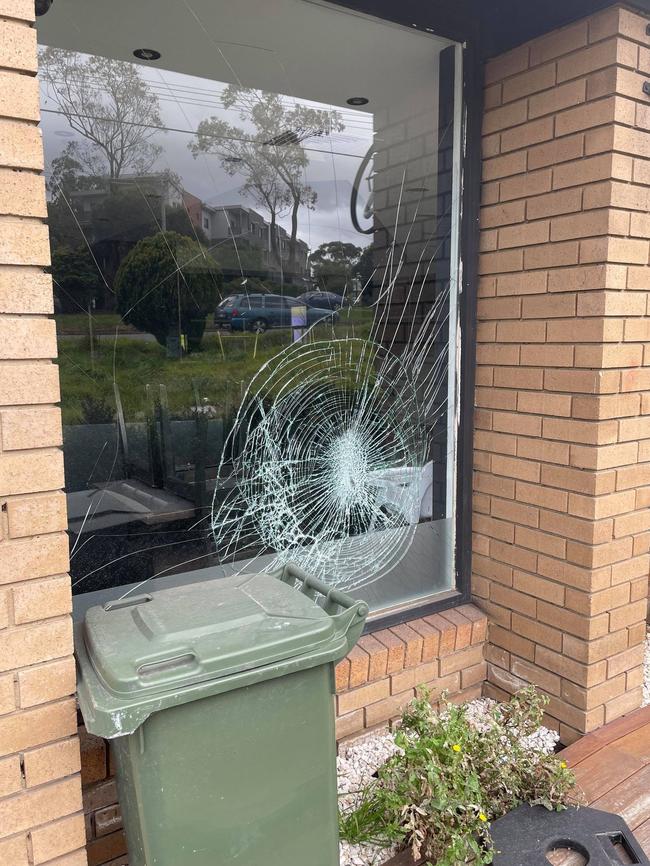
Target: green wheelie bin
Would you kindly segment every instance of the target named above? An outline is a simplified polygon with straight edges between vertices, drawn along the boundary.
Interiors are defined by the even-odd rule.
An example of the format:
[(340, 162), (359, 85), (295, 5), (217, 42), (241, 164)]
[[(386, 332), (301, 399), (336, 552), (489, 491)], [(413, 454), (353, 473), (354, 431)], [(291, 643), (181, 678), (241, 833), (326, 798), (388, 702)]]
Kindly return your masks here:
[(274, 573), (242, 574), (126, 598), (89, 609), (74, 638), (79, 672), (78, 698), (88, 731), (113, 741), (119, 795), (125, 823), (130, 866), (335, 866), (339, 863), (333, 691), (333, 668), (360, 637), (368, 607), (289, 564)]

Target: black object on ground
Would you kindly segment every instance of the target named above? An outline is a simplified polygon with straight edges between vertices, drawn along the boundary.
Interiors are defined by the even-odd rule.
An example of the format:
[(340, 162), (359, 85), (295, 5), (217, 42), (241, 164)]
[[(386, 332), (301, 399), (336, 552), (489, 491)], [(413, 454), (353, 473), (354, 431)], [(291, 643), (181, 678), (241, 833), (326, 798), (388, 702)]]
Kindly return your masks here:
[(494, 866), (549, 866), (548, 853), (560, 849), (569, 849), (582, 855), (590, 866), (619, 866), (626, 863), (650, 866), (650, 861), (644, 853), (624, 820), (618, 815), (586, 807), (572, 808), (559, 812), (552, 812), (541, 806), (523, 805), (493, 823), (491, 833), (495, 847)]

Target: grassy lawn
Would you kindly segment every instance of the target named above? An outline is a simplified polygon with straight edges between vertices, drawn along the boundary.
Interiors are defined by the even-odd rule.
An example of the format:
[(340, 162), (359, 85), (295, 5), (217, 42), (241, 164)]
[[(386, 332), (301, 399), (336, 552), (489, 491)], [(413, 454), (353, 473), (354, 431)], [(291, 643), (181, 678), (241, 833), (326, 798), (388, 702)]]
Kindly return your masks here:
[[(67, 313), (55, 315), (58, 335), (73, 334), (88, 334), (89, 330), (88, 315), (83, 313)], [(132, 331), (130, 327), (121, 322), (121, 316), (117, 313), (95, 312), (92, 316), (92, 325), (94, 333), (114, 333), (116, 329)]]
[[(90, 423), (97, 420), (96, 411), (103, 406), (109, 415), (114, 412), (115, 402), (113, 385), (114, 377), (118, 385), (126, 420), (143, 419), (146, 406), (146, 385), (150, 385), (157, 393), (160, 384), (166, 385), (170, 409), (174, 415), (189, 417), (193, 405), (195, 388), (203, 403), (216, 407), (219, 414), (229, 415), (239, 403), (244, 389), (261, 366), (283, 348), (291, 344), (290, 329), (276, 329), (256, 337), (249, 333), (206, 333), (203, 342), (203, 351), (185, 357), (181, 360), (167, 359), (165, 350), (154, 341), (135, 339), (127, 335), (112, 339), (105, 337), (95, 342), (92, 358), (88, 339), (66, 339), (65, 332), (59, 332), (59, 362), (61, 377), (63, 424)], [(371, 309), (357, 308), (343, 314), (335, 330), (338, 339), (348, 334), (363, 338), (369, 335), (372, 316)], [(314, 331), (314, 339), (326, 339), (331, 336), (331, 328), (324, 326)]]

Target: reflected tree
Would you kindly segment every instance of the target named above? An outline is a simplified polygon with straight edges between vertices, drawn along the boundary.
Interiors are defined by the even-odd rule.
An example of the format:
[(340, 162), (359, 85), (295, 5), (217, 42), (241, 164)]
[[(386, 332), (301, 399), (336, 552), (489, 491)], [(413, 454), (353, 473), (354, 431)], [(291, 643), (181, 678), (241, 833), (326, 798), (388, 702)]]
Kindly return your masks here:
[(74, 248), (82, 243), (79, 225), (79, 218), (74, 209), (73, 194), (80, 191), (92, 189), (96, 184), (96, 177), (87, 174), (83, 164), (81, 150), (77, 142), (68, 142), (61, 154), (52, 160), (47, 184), (49, 233), (53, 250), (60, 245)]
[(356, 267), (356, 273), (358, 273), (364, 286), (370, 282), (377, 269), (375, 262), (375, 252), (374, 247), (372, 244), (363, 248)]
[(78, 141), (70, 141), (65, 147), (61, 154), (52, 160), (47, 185), (48, 191), (53, 199), (58, 198), (63, 192), (67, 194), (76, 191), (92, 189), (97, 186), (98, 178), (102, 173), (102, 167)]
[(60, 245), (53, 249), (51, 260), (51, 269), (56, 301), (57, 312), (74, 313), (87, 310), (97, 296), (101, 294), (103, 286), (96, 264), (88, 248), (84, 246), (79, 246), (71, 248), (64, 245)]
[[(122, 256), (138, 240), (159, 230), (151, 204), (145, 196), (125, 190), (118, 185), (120, 177), (130, 173), (142, 176), (149, 172), (163, 149), (152, 140), (163, 130), (158, 99), (134, 64), (98, 56), (89, 56), (49, 46), (40, 52), (40, 76), (46, 87), (46, 102), (51, 99), (80, 139), (69, 143), (52, 162), (48, 183), (48, 214), (55, 272), (61, 276), (60, 284), (68, 299), (96, 295), (100, 307), (112, 307), (111, 284)], [(95, 290), (90, 290), (89, 247), (97, 277)], [(85, 198), (92, 211), (83, 213), (80, 203)]]
[(80, 231), (79, 216), (76, 212), (73, 201), (73, 193), (93, 189), (97, 179), (86, 173), (78, 142), (69, 142), (59, 156), (52, 160), (47, 187), (49, 193), (47, 206), (51, 251), (51, 271), (53, 279), (57, 312), (72, 312), (86, 311), (94, 299), (102, 297), (105, 288), (96, 262)]
[(343, 293), (355, 274), (362, 255), (362, 249), (354, 244), (337, 241), (321, 244), (312, 254), (310, 259), (313, 276), (322, 290)]
[(287, 212), (291, 201), (289, 192), (277, 173), (260, 152), (257, 143), (247, 139), (243, 131), (221, 119), (213, 117), (200, 123), (195, 141), (191, 142), (189, 146), (195, 158), (201, 153), (215, 153), (219, 155), (222, 167), (230, 177), (241, 174), (245, 179), (240, 191), (268, 212), (270, 227), (270, 245), (272, 257), (276, 266), (280, 265), (281, 258), (278, 243), (277, 224), (278, 218)]
[(215, 116), (205, 119), (199, 125), (195, 139), (189, 146), (195, 156), (201, 153), (212, 153), (218, 155), (225, 170), (231, 175), (240, 174), (245, 180), (241, 192), (249, 195), (270, 213), (274, 257), (279, 261), (275, 228), (277, 218), (288, 210), (291, 220), (288, 273), (297, 272), (297, 236), (300, 207), (314, 209), (317, 195), (305, 178), (309, 158), (303, 143), (309, 139), (328, 135), (344, 129), (340, 112), (313, 108), (298, 103), (286, 101), (278, 94), (230, 85), (225, 88), (222, 98), (224, 108), (237, 110), (243, 125), (237, 126)]
[(87, 170), (92, 164), (94, 173), (101, 167), (100, 173), (117, 180), (125, 171), (143, 175), (151, 169), (162, 150), (152, 139), (163, 131), (158, 98), (146, 82), (135, 64), (99, 56), (89, 56), (49, 46), (41, 52), (39, 60), (40, 76), (48, 87), (48, 92), (72, 129), (85, 139), (87, 146), (78, 146), (75, 157)]
[[(245, 181), (240, 190), (243, 195), (250, 198), (269, 213), (270, 235), (270, 245), (273, 262), (279, 267), (281, 260), (281, 253), (279, 248), (277, 226), (279, 217), (288, 212), (291, 200), (288, 191), (273, 168), (268, 165), (260, 155), (256, 146), (242, 139), (236, 140), (232, 138), (233, 128), (228, 129), (229, 125), (222, 121), (216, 121), (217, 124), (224, 124), (222, 143), (223, 153), (230, 152), (232, 155), (222, 155), (221, 162), (224, 169), (231, 177), (242, 173), (245, 177)], [(215, 125), (215, 133), (219, 132)]]
[(119, 309), (124, 321), (145, 332), (151, 333), (162, 346), (167, 346), (169, 338), (174, 335), (187, 334), (189, 351), (200, 350), (207, 314), (213, 310), (219, 297), (222, 283), (221, 271), (218, 264), (196, 241), (174, 232), (162, 232), (139, 241), (123, 260), (117, 273), (114, 284)]

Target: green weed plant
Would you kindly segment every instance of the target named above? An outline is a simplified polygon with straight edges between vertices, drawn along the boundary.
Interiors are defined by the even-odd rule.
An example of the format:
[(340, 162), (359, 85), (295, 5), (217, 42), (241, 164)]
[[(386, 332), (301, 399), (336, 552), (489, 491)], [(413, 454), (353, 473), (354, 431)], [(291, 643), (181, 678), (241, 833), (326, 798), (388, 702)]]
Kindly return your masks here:
[(376, 779), (364, 789), (355, 807), (340, 815), (340, 837), (351, 843), (369, 843), (388, 847), (397, 844), (401, 850), (409, 848), (416, 863), (423, 857), (430, 866), (457, 866), (464, 863), (490, 864), (494, 856), (489, 824), (522, 804), (540, 805), (550, 810), (561, 810), (568, 805), (575, 782), (574, 776), (560, 756), (545, 754), (526, 740), (540, 728), (547, 699), (531, 687), (519, 691), (509, 702), (493, 706), (484, 725), (471, 724), (465, 707), (444, 703), (442, 713), (435, 713), (425, 689), (405, 710), (394, 738), (401, 751), (379, 769)]

